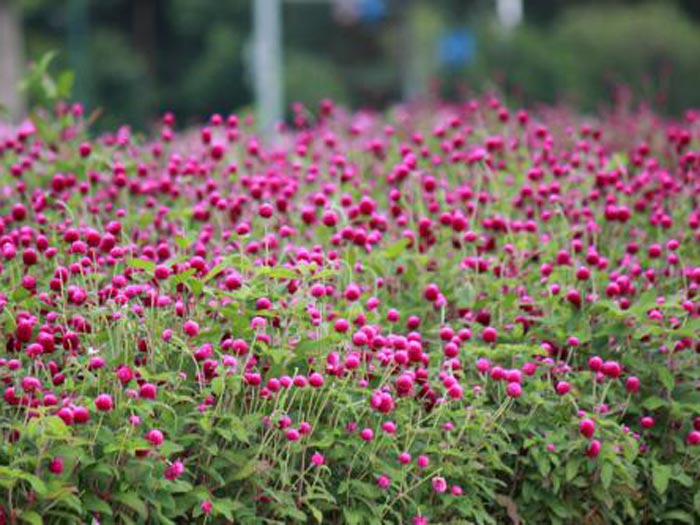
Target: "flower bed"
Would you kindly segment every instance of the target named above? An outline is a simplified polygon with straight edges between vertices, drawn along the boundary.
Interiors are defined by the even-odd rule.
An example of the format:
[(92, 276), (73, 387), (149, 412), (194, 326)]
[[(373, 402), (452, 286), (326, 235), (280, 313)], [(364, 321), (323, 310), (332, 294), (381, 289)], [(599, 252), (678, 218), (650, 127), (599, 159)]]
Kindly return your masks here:
[(560, 109), (511, 112), (493, 97), (458, 105), (398, 107), (385, 116), (365, 112), (347, 113), (325, 100), (314, 116), (296, 106), (292, 125), (273, 146), (256, 137), (251, 119), (216, 115), (194, 135), (176, 131), (173, 115), (166, 115), (155, 137), (133, 136), (127, 128), (89, 140), (81, 106), (64, 106), (9, 133), (0, 143), (0, 321), (6, 349), (0, 358), (0, 523), (243, 523), (586, 523), (696, 523), (700, 518), (700, 263), (699, 254), (700, 126), (693, 111), (681, 122), (667, 122), (647, 112), (617, 110), (588, 120)]

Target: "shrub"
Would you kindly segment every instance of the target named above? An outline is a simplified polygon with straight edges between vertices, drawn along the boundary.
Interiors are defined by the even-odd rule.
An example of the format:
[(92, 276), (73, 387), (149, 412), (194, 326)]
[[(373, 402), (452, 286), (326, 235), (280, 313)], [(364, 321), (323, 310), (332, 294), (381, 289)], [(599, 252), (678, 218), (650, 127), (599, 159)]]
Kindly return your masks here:
[(511, 95), (533, 102), (569, 100), (590, 111), (614, 98), (620, 86), (629, 86), (639, 99), (671, 113), (678, 114), (685, 108), (700, 105), (700, 99), (693, 86), (700, 77), (700, 67), (695, 59), (695, 52), (700, 46), (700, 38), (694, 23), (681, 13), (674, 4), (666, 2), (627, 6), (614, 4), (582, 6), (567, 9), (548, 26), (525, 25), (507, 37), (496, 32), (487, 24), (481, 25), (479, 42), (480, 50), (477, 62), (467, 73), (467, 78), (476, 85), (483, 85), (486, 79), (501, 78), (500, 84)]

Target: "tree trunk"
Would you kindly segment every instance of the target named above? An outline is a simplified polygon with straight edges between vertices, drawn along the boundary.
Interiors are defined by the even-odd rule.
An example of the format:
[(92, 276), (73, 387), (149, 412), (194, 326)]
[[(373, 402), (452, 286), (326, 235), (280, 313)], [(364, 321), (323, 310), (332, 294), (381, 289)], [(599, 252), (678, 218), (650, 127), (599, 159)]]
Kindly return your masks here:
[(18, 10), (12, 0), (0, 0), (0, 103), (9, 113), (11, 120), (17, 120), (24, 115), (24, 102), (19, 90), (18, 85), (22, 77), (23, 61), (23, 42), (21, 21)]

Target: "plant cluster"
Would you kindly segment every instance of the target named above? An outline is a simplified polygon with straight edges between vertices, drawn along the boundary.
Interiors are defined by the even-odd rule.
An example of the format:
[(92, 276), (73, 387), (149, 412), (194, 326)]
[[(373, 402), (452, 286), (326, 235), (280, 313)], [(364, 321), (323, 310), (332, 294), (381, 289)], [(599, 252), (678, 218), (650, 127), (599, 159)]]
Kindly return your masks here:
[(134, 136), (127, 127), (91, 139), (81, 105), (61, 104), (6, 132), (0, 143), (0, 323), (5, 350), (0, 356), (0, 524), (369, 523), (532, 523), (696, 523), (700, 518), (700, 205), (700, 115), (690, 110), (682, 121), (668, 122), (646, 112), (613, 111), (588, 120), (562, 110), (513, 111), (491, 96), (455, 105), (399, 106), (386, 115), (344, 111), (326, 99), (314, 114), (295, 105), (293, 121), (271, 145), (256, 136), (252, 119), (215, 114), (198, 130), (177, 131), (173, 114), (166, 114), (154, 137)]

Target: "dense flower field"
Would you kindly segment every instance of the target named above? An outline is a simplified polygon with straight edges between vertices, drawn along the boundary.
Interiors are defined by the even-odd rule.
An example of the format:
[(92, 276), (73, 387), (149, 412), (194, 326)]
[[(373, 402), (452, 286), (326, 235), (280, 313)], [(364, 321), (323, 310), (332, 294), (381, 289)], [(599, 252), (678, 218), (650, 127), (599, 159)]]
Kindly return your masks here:
[(128, 129), (90, 139), (80, 105), (64, 105), (6, 133), (0, 144), (0, 325), (5, 348), (0, 356), (0, 524), (140, 523), (521, 524), (697, 523), (700, 519), (700, 121), (693, 111), (675, 123), (643, 111), (616, 110), (587, 119), (560, 109), (511, 111), (493, 97), (457, 105), (397, 107), (386, 115), (345, 112), (326, 101), (313, 113), (295, 106), (294, 121), (273, 146), (256, 138), (250, 118), (216, 115), (196, 131), (177, 132), (173, 115), (166, 115), (155, 137), (133, 136)]

